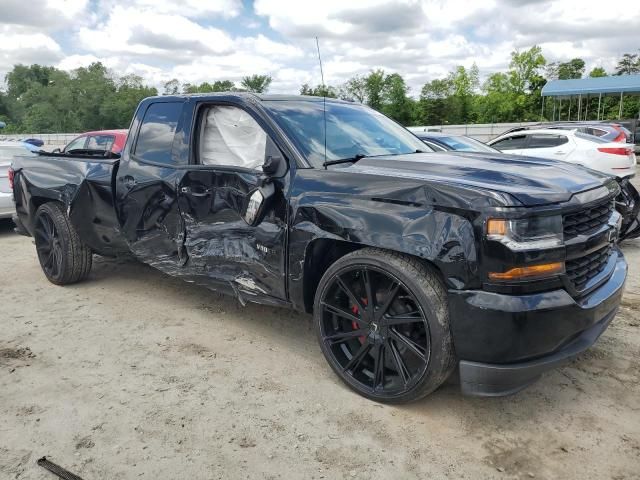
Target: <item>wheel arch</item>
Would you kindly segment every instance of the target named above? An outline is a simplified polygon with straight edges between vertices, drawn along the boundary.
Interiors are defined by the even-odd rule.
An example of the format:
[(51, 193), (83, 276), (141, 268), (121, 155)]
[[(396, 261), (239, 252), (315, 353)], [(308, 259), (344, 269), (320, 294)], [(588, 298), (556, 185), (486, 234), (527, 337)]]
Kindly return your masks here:
[(329, 267), (342, 257), (352, 252), (367, 248), (375, 248), (383, 251), (400, 253), (409, 257), (417, 259), (421, 263), (434, 271), (442, 280), (446, 285), (446, 278), (440, 267), (434, 262), (414, 254), (408, 252), (381, 247), (377, 245), (365, 244), (330, 238), (317, 238), (308, 244), (305, 252), (303, 278), (303, 304), (305, 312), (309, 313), (313, 313), (313, 307), (315, 296), (320, 280)]

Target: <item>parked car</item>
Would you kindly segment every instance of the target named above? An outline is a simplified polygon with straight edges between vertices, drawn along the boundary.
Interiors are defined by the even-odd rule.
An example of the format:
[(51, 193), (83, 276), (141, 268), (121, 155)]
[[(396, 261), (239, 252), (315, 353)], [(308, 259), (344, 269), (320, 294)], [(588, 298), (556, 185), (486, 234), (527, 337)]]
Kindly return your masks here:
[(635, 175), (636, 161), (633, 145), (605, 141), (597, 137), (572, 130), (571, 131), (556, 129), (541, 129), (518, 131), (504, 134), (488, 142), (489, 145), (505, 153), (559, 160), (583, 166), (605, 173), (621, 177), (630, 177)]
[(565, 122), (546, 122), (538, 124), (521, 126), (512, 128), (503, 133), (503, 134), (526, 130), (552, 129), (571, 130), (586, 134), (595, 136), (609, 142), (633, 143), (633, 137), (632, 132), (623, 125), (619, 123), (608, 123), (596, 121), (569, 121)]
[(65, 285), (88, 278), (93, 254), (126, 255), (133, 252), (139, 259), (171, 275), (236, 296), (240, 300), (287, 307), (312, 313), (319, 344), (330, 366), (348, 386), (364, 396), (382, 402), (408, 402), (433, 392), (458, 365), (464, 393), (490, 396), (511, 394), (534, 382), (542, 373), (588, 349), (613, 320), (621, 300), (628, 265), (618, 247), (621, 217), (613, 205), (620, 188), (616, 178), (562, 162), (527, 158), (507, 162), (489, 153), (424, 152), (428, 147), (397, 123), (361, 104), (311, 97), (224, 93), (192, 96), (166, 96), (143, 99), (136, 112), (120, 159), (102, 159), (64, 154), (17, 158), (13, 164), (18, 231), (33, 236), (43, 274), (54, 284)]
[[(87, 132), (79, 136), (74, 139), (62, 149), (62, 153), (77, 154), (93, 154), (104, 155), (105, 151), (115, 154), (120, 154), (126, 142), (128, 130), (124, 129), (119, 130), (107, 130)], [(54, 153), (60, 152), (58, 148)]]
[(413, 131), (414, 134), (424, 142), (435, 150), (446, 151), (486, 152), (495, 153), (499, 153), (499, 151), (477, 140), (467, 136), (435, 132)]
[(17, 155), (30, 155), (29, 145), (22, 142), (5, 141), (0, 143), (0, 219), (11, 218), (15, 213), (15, 208), (12, 196), (12, 189), (11, 187), (12, 179), (10, 175), (10, 167), (13, 157)]

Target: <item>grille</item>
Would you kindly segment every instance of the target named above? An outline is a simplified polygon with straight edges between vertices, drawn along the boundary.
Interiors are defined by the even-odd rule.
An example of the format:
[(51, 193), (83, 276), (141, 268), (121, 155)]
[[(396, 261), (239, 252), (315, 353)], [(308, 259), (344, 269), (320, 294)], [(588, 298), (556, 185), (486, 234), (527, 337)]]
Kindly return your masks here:
[(583, 290), (587, 282), (603, 271), (610, 256), (612, 248), (610, 244), (586, 256), (571, 260), (566, 262), (566, 272), (577, 291)]
[(563, 220), (564, 236), (565, 240), (584, 234), (588, 235), (607, 223), (612, 213), (613, 207), (613, 202), (609, 200), (593, 207), (577, 212), (564, 215)]

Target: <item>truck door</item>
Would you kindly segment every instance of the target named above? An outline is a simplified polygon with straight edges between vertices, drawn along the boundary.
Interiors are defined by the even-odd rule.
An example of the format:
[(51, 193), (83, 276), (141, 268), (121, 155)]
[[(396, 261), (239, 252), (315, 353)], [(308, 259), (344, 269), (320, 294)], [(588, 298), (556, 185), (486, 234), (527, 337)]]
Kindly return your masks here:
[[(233, 291), (241, 300), (256, 301), (262, 303), (278, 303), (286, 299), (285, 280), (285, 260), (287, 228), (287, 206), (285, 194), (289, 181), (288, 163), (268, 133), (268, 126), (259, 116), (238, 106), (219, 104), (201, 104), (196, 106), (197, 114), (192, 136), (192, 164), (178, 185), (178, 197), (186, 231), (185, 245), (189, 274), (195, 274), (199, 283), (205, 282), (218, 289)], [(282, 167), (278, 175), (266, 177), (262, 168), (267, 158), (278, 158)]]
[(120, 163), (115, 186), (117, 212), (122, 232), (132, 252), (144, 262), (169, 273), (174, 273), (184, 262), (182, 251), (184, 229), (178, 207), (176, 187), (188, 158), (177, 154), (173, 147), (174, 136), (182, 113), (183, 101), (158, 101), (140, 106), (132, 126)]

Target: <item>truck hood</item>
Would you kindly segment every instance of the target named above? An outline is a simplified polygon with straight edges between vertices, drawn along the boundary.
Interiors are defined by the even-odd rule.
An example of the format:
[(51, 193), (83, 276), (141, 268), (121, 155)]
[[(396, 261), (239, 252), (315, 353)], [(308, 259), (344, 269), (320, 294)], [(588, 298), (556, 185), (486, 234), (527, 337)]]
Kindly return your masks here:
[(422, 179), (426, 181), (468, 186), (506, 193), (510, 195), (523, 205), (534, 206), (568, 201), (574, 194), (600, 187), (606, 183), (608, 176), (598, 172), (564, 162), (504, 154), (448, 152), (435, 152), (365, 158), (345, 170), (350, 172), (403, 178)]

